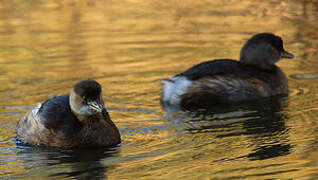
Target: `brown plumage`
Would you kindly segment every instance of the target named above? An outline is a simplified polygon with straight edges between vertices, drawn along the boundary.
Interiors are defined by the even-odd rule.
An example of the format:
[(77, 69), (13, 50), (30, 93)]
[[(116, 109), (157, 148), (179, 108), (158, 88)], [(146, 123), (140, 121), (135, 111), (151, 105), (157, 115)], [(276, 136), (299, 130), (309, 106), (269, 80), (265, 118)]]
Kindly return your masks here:
[(251, 100), (288, 93), (288, 81), (286, 75), (282, 72), (280, 68), (274, 64), (282, 58), (293, 58), (293, 55), (284, 50), (282, 41), (280, 37), (269, 33), (262, 33), (254, 36), (245, 43), (241, 50), (240, 61), (228, 59), (224, 59), (208, 61), (194, 66), (184, 72), (174, 76), (167, 80), (163, 80), (163, 87), (162, 100), (163, 104), (180, 105), (184, 108), (188, 109), (194, 106), (201, 106), (235, 102), (247, 100)]
[(120, 134), (116, 126), (111, 120), (109, 115), (104, 107), (104, 104), (101, 93), (101, 86), (96, 81), (90, 80), (78, 82), (73, 88), (70, 95), (58, 96), (48, 100), (31, 111), (26, 114), (17, 124), (17, 140), (30, 144), (68, 148), (69, 147), (104, 146), (115, 146), (121, 142)]

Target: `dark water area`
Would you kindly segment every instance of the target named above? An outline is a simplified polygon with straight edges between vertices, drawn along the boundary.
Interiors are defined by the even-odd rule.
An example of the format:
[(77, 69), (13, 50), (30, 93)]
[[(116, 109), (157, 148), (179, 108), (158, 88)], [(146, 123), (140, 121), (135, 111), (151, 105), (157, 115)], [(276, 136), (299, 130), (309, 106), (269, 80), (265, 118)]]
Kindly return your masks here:
[[(105, 0), (97, 1), (0, 1), (0, 179), (191, 179), (318, 179), (318, 1), (314, 0), (266, 1), (235, 0), (229, 1), (212, 0), (200, 1), (168, 1), (164, 0), (152, 1), (127, 0), (121, 1)], [(166, 78), (183, 71), (195, 64), (212, 59), (227, 58), (238, 59), (240, 49), (245, 41), (254, 34), (261, 32), (272, 32), (283, 37), (286, 50), (296, 55), (296, 59), (284, 59), (277, 63), (289, 78), (289, 95), (285, 97), (274, 97), (257, 101), (239, 103), (228, 106), (211, 107), (193, 112), (181, 111), (176, 107), (162, 107), (160, 103), (161, 87), (159, 79)], [(103, 87), (103, 97), (111, 118), (121, 131), (122, 143), (116, 148), (102, 148), (64, 149), (26, 146), (15, 141), (15, 127), (18, 120), (38, 103), (57, 95), (66, 94), (77, 81), (90, 78), (97, 80)]]

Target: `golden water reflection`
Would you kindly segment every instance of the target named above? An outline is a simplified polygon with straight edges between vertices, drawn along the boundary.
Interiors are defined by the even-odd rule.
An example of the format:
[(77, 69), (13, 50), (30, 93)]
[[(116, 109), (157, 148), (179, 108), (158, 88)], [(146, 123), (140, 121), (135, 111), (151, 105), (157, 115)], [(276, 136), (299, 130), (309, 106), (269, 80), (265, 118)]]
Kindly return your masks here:
[[(82, 169), (91, 162), (90, 170), (95, 177), (114, 179), (196, 179), (225, 178), (264, 179), (311, 178), (317, 176), (317, 132), (318, 78), (307, 78), (306, 74), (318, 75), (317, 59), (318, 35), (317, 30), (318, 4), (316, 0), (266, 1), (235, 0), (229, 1), (214, 0), (196, 1), (189, 0), (183, 1), (175, 0), (143, 1), (133, 0), (115, 1), (111, 0), (75, 1), (6, 1), (0, 1), (0, 134), (0, 158), (3, 162), (0, 166), (1, 176), (10, 178), (44, 178), (48, 176), (59, 177), (84, 177), (88, 174)], [(198, 118), (194, 122), (192, 116), (178, 114), (171, 119), (160, 105), (160, 86), (158, 79), (168, 77), (202, 61), (218, 58), (230, 58), (237, 59), (242, 43), (252, 35), (259, 32), (273, 32), (283, 37), (286, 49), (298, 56), (295, 60), (282, 60), (279, 65), (289, 77), (291, 92), (289, 98), (283, 100), (277, 109), (273, 104), (238, 107), (251, 111), (256, 111), (260, 113), (246, 115), (248, 119), (236, 118), (232, 121), (216, 121), (210, 119)], [(122, 132), (123, 145), (105, 156), (103, 149), (94, 157), (82, 160), (79, 156), (86, 156), (87, 152), (68, 152), (36, 150), (24, 151), (24, 147), (17, 147), (13, 140), (15, 122), (35, 104), (55, 95), (68, 93), (75, 81), (89, 78), (97, 79), (103, 86), (103, 94), (111, 116)], [(265, 111), (257, 108), (263, 106), (273, 108)], [(237, 108), (229, 112), (237, 113)]]

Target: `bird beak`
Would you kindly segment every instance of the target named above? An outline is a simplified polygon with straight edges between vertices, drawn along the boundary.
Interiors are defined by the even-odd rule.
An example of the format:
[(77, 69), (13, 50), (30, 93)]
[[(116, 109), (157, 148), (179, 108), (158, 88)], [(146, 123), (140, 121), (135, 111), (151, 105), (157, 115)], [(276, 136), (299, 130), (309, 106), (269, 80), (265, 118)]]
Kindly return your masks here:
[(281, 58), (287, 58), (292, 59), (296, 57), (291, 53), (288, 52), (284, 50), (281, 54)]
[(103, 106), (95, 101), (91, 101), (87, 103), (88, 107), (93, 110), (97, 112), (102, 112), (103, 108)]

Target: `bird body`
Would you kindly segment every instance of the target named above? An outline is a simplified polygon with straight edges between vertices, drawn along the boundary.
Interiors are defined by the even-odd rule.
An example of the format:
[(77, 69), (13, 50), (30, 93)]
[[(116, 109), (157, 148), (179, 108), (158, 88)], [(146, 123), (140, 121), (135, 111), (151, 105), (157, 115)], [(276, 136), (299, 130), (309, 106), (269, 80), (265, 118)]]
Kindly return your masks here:
[[(83, 92), (77, 92), (73, 89), (70, 95), (57, 96), (44, 102), (28, 113), (17, 123), (17, 139), (28, 144), (39, 145), (62, 147), (100, 146), (113, 146), (120, 143), (120, 135), (118, 129), (112, 121), (104, 106), (98, 86), (95, 81), (82, 81), (83, 84), (78, 89), (83, 90), (84, 94), (79, 94)], [(83, 87), (84, 84), (96, 85), (96, 87)], [(93, 96), (86, 100), (88, 94)], [(93, 91), (86, 94), (89, 89)], [(94, 94), (95, 90), (98, 91)]]
[(281, 58), (293, 58), (293, 55), (284, 50), (281, 38), (272, 34), (266, 33), (262, 33), (254, 36), (246, 42), (241, 51), (240, 61), (228, 59), (220, 59), (204, 62), (194, 66), (183, 72), (168, 79), (163, 79), (162, 104), (180, 105), (185, 108), (196, 106), (221, 104), (248, 100), (252, 100), (282, 94), (287, 94), (288, 90), (288, 80), (286, 76), (282, 71), (275, 63)]

